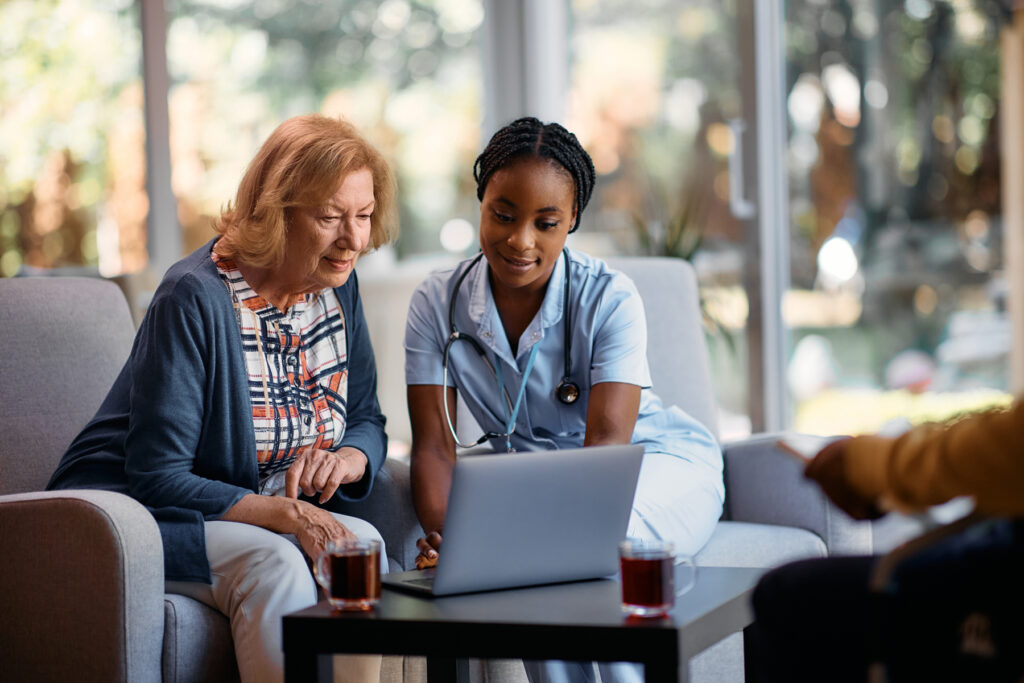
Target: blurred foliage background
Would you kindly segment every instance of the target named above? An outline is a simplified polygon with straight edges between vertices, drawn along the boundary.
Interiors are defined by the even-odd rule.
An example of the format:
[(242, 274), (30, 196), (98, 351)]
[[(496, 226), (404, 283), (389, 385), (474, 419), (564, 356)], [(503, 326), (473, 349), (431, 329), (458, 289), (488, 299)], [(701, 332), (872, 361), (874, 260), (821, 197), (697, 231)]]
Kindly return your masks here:
[[(1005, 400), (1009, 338), (1003, 271), (999, 152), (1000, 32), (1009, 4), (995, 0), (793, 0), (785, 4), (787, 158), (791, 222), (777, 231), (790, 245), (792, 286), (781, 305), (792, 339), (792, 362), (787, 370), (798, 428), (819, 432), (871, 430), (908, 405), (879, 396), (937, 396), (915, 414), (941, 417), (945, 409)], [(232, 196), (245, 165), (270, 130), (287, 116), (313, 111), (344, 116), (360, 126), (394, 163), (401, 186), (402, 237), (388, 258), (400, 263), (447, 252), (451, 258), (472, 248), (478, 211), (470, 168), (481, 144), (483, 77), (481, 46), (483, 0), (166, 0), (172, 182), (187, 251), (210, 239), (212, 219)], [(721, 330), (709, 338), (719, 400), (727, 417), (724, 433), (743, 433), (747, 400), (748, 286), (753, 269), (745, 224), (729, 213), (728, 157), (735, 143), (728, 121), (742, 115), (737, 27), (739, 0), (566, 0), (570, 11), (568, 123), (591, 153), (599, 173), (598, 187), (574, 246), (599, 254), (668, 254), (690, 259), (698, 269), (706, 310)], [(143, 124), (139, 6), (131, 0), (1, 0), (0, 10), (0, 277), (55, 268), (87, 269), (109, 277), (146, 268), (145, 128)]]

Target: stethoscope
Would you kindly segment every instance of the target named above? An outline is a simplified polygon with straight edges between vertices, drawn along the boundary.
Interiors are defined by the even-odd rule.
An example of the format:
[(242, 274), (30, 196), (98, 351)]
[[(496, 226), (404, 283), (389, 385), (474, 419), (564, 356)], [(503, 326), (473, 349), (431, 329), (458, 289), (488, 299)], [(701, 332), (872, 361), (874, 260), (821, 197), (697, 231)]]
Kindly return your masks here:
[[(504, 386), (500, 362), (495, 366), (489, 360), (482, 344), (474, 337), (457, 329), (455, 323), (455, 312), (458, 293), (465, 278), (484, 256), (480, 252), (459, 277), (453, 290), (448, 312), (450, 334), (443, 348), (442, 366), (443, 370), (442, 403), (448, 427), (458, 447), (471, 448), (491, 439), (500, 438), (505, 439), (507, 451), (512, 452), (510, 440), (515, 427), (516, 418), (526, 385), (526, 380), (532, 368), (539, 346), (533, 345), (517, 398), (514, 404)], [(448, 369), (450, 348), (456, 341), (468, 341), (495, 376), (501, 393), (505, 400), (508, 420), (505, 433), (487, 432), (471, 444), (460, 442), (450, 415), (449, 405), (445, 392), (448, 385)], [(563, 337), (564, 369), (562, 378), (554, 393), (561, 403), (569, 406), (580, 398), (580, 388), (571, 378), (571, 340), (570, 283), (570, 259), (567, 247), (563, 249), (565, 280), (563, 299), (564, 332)]]

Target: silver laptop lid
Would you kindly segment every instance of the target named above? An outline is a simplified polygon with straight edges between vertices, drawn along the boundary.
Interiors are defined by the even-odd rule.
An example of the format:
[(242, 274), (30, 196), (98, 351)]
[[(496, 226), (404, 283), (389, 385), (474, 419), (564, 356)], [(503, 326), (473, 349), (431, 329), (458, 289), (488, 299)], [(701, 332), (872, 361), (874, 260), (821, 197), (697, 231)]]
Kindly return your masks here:
[(432, 593), (439, 595), (612, 576), (618, 569), (617, 544), (625, 537), (643, 453), (642, 446), (624, 445), (552, 451), (462, 457), (456, 464), (445, 521), (443, 544)]

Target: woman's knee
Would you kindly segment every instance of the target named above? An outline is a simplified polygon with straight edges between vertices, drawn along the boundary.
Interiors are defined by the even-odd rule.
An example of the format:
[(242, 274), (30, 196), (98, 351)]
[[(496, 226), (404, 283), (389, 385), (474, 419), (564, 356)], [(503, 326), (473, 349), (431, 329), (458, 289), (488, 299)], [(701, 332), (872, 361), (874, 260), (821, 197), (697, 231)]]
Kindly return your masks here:
[(714, 471), (698, 463), (693, 463), (668, 454), (648, 453), (644, 459), (630, 523), (630, 535), (671, 540), (676, 544), (677, 551), (687, 554), (695, 554), (709, 539), (722, 512), (722, 499)]
[(291, 592), (298, 594), (308, 593), (314, 602), (316, 598), (316, 588), (306, 556), (297, 546), (284, 537), (273, 532), (269, 532), (259, 545), (255, 547), (251, 571), (261, 584), (272, 586), (286, 587)]
[(253, 525), (231, 522), (207, 522), (207, 550), (222, 611), (230, 615), (239, 602), (283, 600), (289, 605), (312, 604), (316, 603), (316, 588), (307, 560), (299, 547), (282, 535)]
[(666, 453), (652, 452), (645, 453), (637, 485), (638, 492), (646, 492), (660, 499), (684, 498), (694, 489), (706, 492), (720, 505), (724, 497), (724, 489), (721, 472), (701, 462), (694, 462), (679, 456)]
[(379, 531), (370, 523), (364, 520), (354, 517), (342, 515), (336, 515), (334, 516), (360, 540), (377, 540), (383, 544), (384, 540)]

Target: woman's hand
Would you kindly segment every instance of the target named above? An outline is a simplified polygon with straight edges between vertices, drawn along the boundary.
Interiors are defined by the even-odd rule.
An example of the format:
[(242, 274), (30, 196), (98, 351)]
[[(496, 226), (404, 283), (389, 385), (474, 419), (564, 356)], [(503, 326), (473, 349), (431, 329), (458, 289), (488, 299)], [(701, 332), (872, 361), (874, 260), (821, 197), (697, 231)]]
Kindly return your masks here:
[(427, 534), (425, 538), (419, 538), (417, 541), (417, 547), (420, 552), (415, 561), (416, 567), (419, 569), (436, 566), (439, 551), (442, 539), (440, 529)]
[(864, 497), (855, 490), (847, 481), (843, 464), (847, 453), (846, 448), (848, 439), (842, 439), (831, 443), (820, 451), (805, 467), (805, 476), (817, 482), (832, 501), (854, 519), (863, 520), (877, 519), (885, 514), (875, 501)]
[(307, 503), (299, 502), (298, 523), (295, 535), (305, 553), (315, 562), (326, 549), (327, 544), (331, 541), (356, 540), (356, 536), (342, 524), (328, 511)]
[(350, 447), (344, 447), (334, 451), (310, 448), (300, 451), (287, 471), (285, 492), (287, 497), (297, 498), (300, 488), (304, 495), (311, 497), (320, 492), (319, 502), (323, 504), (330, 499), (341, 485), (358, 481), (364, 476), (368, 462), (366, 455), (360, 450)]
[(304, 552), (315, 561), (324, 551), (328, 542), (335, 540), (355, 539), (355, 535), (342, 524), (328, 511), (308, 502), (289, 497), (260, 495), (249, 492), (222, 515), (221, 520), (252, 524), (281, 534), (293, 534), (298, 540)]

